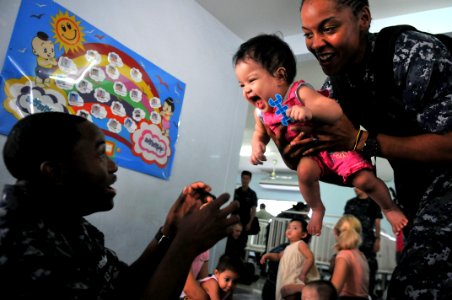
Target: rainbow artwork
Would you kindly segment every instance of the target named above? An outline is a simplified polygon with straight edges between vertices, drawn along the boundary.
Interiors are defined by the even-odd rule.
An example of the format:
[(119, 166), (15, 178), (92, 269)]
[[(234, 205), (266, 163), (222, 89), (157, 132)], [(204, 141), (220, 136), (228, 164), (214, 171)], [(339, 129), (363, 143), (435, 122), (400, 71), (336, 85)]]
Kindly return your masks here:
[(77, 115), (87, 118), (102, 129), (107, 139), (107, 152), (120, 166), (164, 179), (169, 179), (178, 133), (178, 127), (185, 88), (184, 83), (118, 42), (53, 1), (48, 0), (36, 2), (22, 0), (0, 78), (0, 133), (7, 135), (17, 120), (30, 114), (51, 111), (59, 111)]

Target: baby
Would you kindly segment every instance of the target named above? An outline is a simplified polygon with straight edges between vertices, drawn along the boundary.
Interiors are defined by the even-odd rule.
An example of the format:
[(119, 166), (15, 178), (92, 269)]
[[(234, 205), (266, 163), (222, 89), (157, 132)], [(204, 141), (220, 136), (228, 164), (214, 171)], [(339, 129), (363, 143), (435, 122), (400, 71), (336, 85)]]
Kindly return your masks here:
[[(266, 159), (264, 153), (270, 138), (268, 130), (276, 134), (283, 123), (288, 125), (285, 137), (289, 142), (300, 133), (300, 126), (317, 122), (332, 124), (344, 114), (338, 103), (316, 91), (309, 85), (302, 81), (294, 82), (296, 67), (295, 57), (289, 46), (285, 42), (275, 35), (259, 35), (242, 44), (234, 56), (235, 72), (243, 91), (244, 98), (256, 108), (255, 119), (255, 129), (252, 139), (252, 148), (251, 163), (256, 164), (262, 164)], [(371, 163), (356, 151), (346, 151), (336, 152), (322, 151), (315, 155), (303, 157), (299, 162), (297, 170), (300, 191), (303, 197), (312, 210), (312, 216), (308, 226), (308, 233), (320, 236), (325, 209), (320, 197), (320, 187), (319, 182), (326, 174), (335, 173), (342, 177), (344, 183), (350, 183), (364, 191), (374, 200), (378, 203), (386, 217), (392, 226), (392, 230), (397, 233), (406, 225), (408, 221), (404, 214), (392, 200), (388, 189), (382, 180), (376, 177)], [(355, 148), (360, 136), (358, 135), (355, 142)]]
[(241, 267), (241, 262), (237, 259), (224, 255), (221, 256), (213, 275), (207, 278), (201, 279), (201, 286), (206, 292), (209, 296), (211, 300), (228, 300), (232, 299), (233, 292), (236, 282), (239, 277), (239, 270)]

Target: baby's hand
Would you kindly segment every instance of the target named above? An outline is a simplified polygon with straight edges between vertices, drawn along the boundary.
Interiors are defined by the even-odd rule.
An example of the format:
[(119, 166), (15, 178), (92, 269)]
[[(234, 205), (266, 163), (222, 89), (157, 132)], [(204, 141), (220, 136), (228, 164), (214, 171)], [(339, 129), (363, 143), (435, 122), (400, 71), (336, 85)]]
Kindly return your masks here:
[(312, 114), (311, 110), (307, 108), (302, 106), (297, 105), (290, 108), (286, 111), (287, 116), (297, 121), (304, 121), (311, 120), (312, 118)]
[(268, 256), (269, 255), (265, 254), (261, 257), (260, 264), (265, 264)]
[(253, 146), (252, 148), (252, 152), (250, 160), (253, 165), (259, 165), (263, 164), (263, 162), (267, 160), (265, 155), (264, 155), (266, 148), (267, 147), (263, 144), (259, 144), (258, 146)]

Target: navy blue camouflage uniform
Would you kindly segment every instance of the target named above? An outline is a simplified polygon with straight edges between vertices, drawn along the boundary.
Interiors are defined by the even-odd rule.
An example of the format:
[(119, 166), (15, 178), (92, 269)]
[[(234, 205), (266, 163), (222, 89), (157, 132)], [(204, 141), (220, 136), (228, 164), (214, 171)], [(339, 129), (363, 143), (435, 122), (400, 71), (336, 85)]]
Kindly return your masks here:
[[(369, 34), (367, 52), (362, 64), (345, 73), (337, 74), (345, 84), (334, 83), (334, 77), (329, 77), (326, 82), (324, 88), (329, 89), (331, 97), (337, 99), (347, 116), (356, 126), (361, 125), (374, 134), (382, 133), (394, 136), (411, 136), (426, 133), (444, 134), (452, 131), (452, 57), (445, 46), (432, 36), (412, 31), (406, 31), (396, 40), (393, 61), (394, 80), (397, 90), (395, 98), (401, 99), (399, 111), (391, 109), (392, 105), (385, 101), (391, 97), (381, 97), (382, 88), (377, 89), (375, 64), (371, 63), (375, 46), (376, 34)], [(388, 292), (388, 299), (452, 299), (452, 168), (449, 162), (424, 164), (413, 161), (389, 160), (394, 172), (394, 181), (398, 197), (398, 204), (408, 218), (410, 223), (404, 231), (407, 238), (400, 262), (393, 273)], [(341, 90), (346, 90), (348, 94), (335, 93)]]
[(114, 299), (118, 293), (118, 282), (119, 274), (126, 269), (127, 265), (119, 260), (114, 252), (105, 247), (103, 234), (82, 217), (78, 223), (66, 222), (67, 216), (56, 217), (50, 213), (43, 212), (37, 203), (39, 202), (31, 196), (25, 187), (13, 186), (5, 186), (4, 192), (0, 205), (0, 289), (1, 299)]

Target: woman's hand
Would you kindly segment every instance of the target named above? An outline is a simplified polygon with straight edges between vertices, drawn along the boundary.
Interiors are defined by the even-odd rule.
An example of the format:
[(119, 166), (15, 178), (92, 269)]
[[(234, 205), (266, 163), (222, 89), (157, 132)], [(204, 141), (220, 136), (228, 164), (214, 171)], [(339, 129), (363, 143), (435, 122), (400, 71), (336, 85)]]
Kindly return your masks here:
[(343, 114), (334, 124), (315, 124), (313, 131), (313, 136), (317, 137), (317, 142), (313, 144), (310, 148), (303, 153), (303, 155), (308, 155), (320, 151), (324, 150), (345, 151), (352, 150), (354, 146), (356, 137), (359, 129), (355, 128), (351, 121)]
[(303, 157), (303, 153), (308, 150), (310, 146), (316, 139), (312, 137), (307, 133), (311, 131), (309, 127), (292, 125), (292, 130), (301, 131), (290, 143), (286, 140), (285, 135), (287, 131), (287, 127), (282, 125), (276, 130), (277, 134), (273, 133), (269, 128), (267, 131), (268, 135), (271, 137), (278, 149), (286, 165), (292, 170), (296, 170), (298, 165), (299, 160)]

